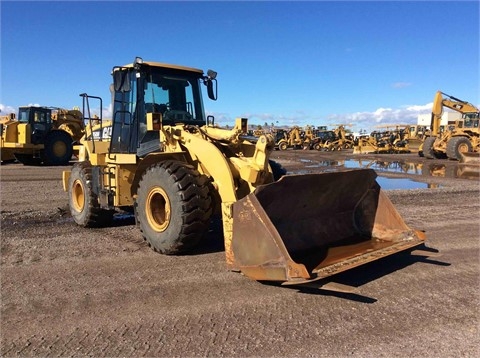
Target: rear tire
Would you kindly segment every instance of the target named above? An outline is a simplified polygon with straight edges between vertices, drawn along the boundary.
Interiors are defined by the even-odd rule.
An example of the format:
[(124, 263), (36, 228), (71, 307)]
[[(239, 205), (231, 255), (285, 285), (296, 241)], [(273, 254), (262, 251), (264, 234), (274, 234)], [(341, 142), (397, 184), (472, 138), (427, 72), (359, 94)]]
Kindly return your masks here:
[(100, 208), (97, 196), (93, 191), (91, 186), (92, 180), (92, 168), (89, 162), (81, 162), (74, 165), (72, 169), (69, 181), (69, 205), (71, 214), (75, 222), (79, 225), (85, 227), (98, 227), (109, 226), (112, 222), (114, 211)]
[(456, 160), (461, 160), (461, 153), (468, 152), (472, 152), (473, 148), (470, 141), (467, 137), (459, 136), (457, 137), (453, 137), (448, 141), (446, 150), (446, 154), (449, 159)]
[(73, 152), (72, 139), (70, 135), (64, 131), (60, 130), (56, 130), (49, 133), (45, 139), (44, 160), (45, 164), (57, 166), (58, 165), (67, 165), (72, 157)]
[(286, 142), (281, 142), (278, 147), (279, 147), (279, 149), (283, 151), (287, 149), (288, 146)]
[(422, 149), (423, 153), (423, 156), (428, 159), (434, 159), (435, 157), (435, 153), (433, 149), (433, 145), (436, 139), (436, 137), (428, 137), (424, 140)]
[(184, 163), (176, 161), (166, 161), (154, 165), (147, 169), (140, 180), (135, 208), (137, 220), (144, 238), (154, 250), (164, 254), (178, 254), (183, 253), (195, 247), (202, 238), (209, 226), (212, 210), (212, 200), (209, 192), (208, 181), (204, 180), (194, 168)]

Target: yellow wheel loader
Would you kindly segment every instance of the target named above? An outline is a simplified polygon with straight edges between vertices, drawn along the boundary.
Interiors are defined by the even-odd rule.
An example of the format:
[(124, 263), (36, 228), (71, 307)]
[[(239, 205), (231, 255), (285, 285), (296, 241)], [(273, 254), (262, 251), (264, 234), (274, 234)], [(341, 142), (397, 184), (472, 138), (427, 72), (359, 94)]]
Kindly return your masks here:
[(40, 164), (55, 165), (65, 165), (69, 163), (73, 153), (73, 143), (79, 140), (84, 135), (84, 126), (82, 114), (79, 110), (67, 110), (58, 108), (29, 106), (27, 107), (20, 107), (17, 119), (13, 113), (8, 120), (2, 120), (1, 127), (1, 161), (11, 161), (15, 159), (26, 165), (36, 165)]
[(256, 280), (277, 281), (283, 284), (298, 284), (321, 279), (398, 252), (412, 249), (424, 243), (424, 234), (408, 227), (377, 183), (375, 171), (367, 169), (304, 175), (283, 175), (278, 165), (269, 159), (275, 145), (273, 138), (267, 134), (256, 138), (247, 135), (247, 118), (238, 118), (233, 129), (216, 127), (213, 116), (205, 117), (201, 93), (202, 83), (206, 86), (208, 97), (215, 101), (217, 97), (216, 73), (209, 70), (206, 75), (199, 69), (145, 61), (137, 57), (133, 64), (113, 67), (113, 112), (111, 137), (106, 140), (92, 136), (82, 138), (78, 164), (63, 173), (64, 190), (68, 192), (70, 211), (77, 224), (86, 227), (109, 225), (115, 210), (121, 208), (133, 209), (137, 224), (144, 238), (154, 250), (164, 254), (180, 254), (200, 244), (209, 226), (213, 214), (218, 213), (222, 218), (227, 268)]

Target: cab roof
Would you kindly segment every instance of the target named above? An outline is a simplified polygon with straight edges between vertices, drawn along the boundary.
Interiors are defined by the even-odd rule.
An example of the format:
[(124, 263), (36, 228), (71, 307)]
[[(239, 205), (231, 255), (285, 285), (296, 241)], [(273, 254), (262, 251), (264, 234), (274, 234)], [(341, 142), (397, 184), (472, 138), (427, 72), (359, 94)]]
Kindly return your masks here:
[[(203, 70), (200, 69), (183, 66), (171, 64), (157, 62), (147, 61), (143, 61), (143, 64), (146, 65), (153, 67), (159, 67), (186, 71), (191, 72), (195, 72), (201, 74), (203, 74)], [(122, 67), (133, 67), (134, 63), (130, 63)]]

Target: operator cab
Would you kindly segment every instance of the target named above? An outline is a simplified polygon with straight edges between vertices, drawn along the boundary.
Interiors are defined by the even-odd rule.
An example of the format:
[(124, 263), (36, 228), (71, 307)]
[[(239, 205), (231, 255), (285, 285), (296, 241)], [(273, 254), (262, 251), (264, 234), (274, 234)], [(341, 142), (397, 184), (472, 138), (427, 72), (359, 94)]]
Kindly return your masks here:
[[(113, 86), (112, 90), (113, 104), (113, 125), (110, 152), (115, 153), (125, 153), (136, 154), (140, 157), (156, 151), (161, 151), (160, 133), (159, 129), (164, 125), (186, 124), (203, 126), (206, 120), (203, 105), (201, 89), (201, 82), (207, 86), (209, 98), (216, 100), (216, 73), (210, 70), (206, 77), (201, 70), (152, 62), (144, 62), (138, 57), (133, 64), (125, 66), (113, 68)], [(157, 125), (152, 126), (151, 121)]]
[(38, 144), (43, 143), (46, 135), (51, 129), (52, 125), (51, 113), (51, 109), (43, 107), (19, 107), (18, 122), (28, 124), (30, 124), (31, 128), (31, 142), (34, 144)]
[(479, 113), (467, 113), (463, 115), (464, 127), (467, 128), (479, 128)]

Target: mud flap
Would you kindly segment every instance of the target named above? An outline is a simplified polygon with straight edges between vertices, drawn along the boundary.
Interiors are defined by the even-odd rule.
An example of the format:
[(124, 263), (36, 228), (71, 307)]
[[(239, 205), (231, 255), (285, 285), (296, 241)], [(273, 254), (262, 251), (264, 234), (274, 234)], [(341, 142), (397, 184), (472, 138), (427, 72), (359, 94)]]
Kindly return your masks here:
[(258, 188), (252, 193), (235, 203), (233, 207), (233, 226), (232, 249), (234, 258), (233, 267), (254, 280), (282, 281), (286, 284), (298, 284), (321, 279), (381, 258), (391, 254), (418, 246), (424, 242), (423, 233), (414, 231), (408, 227), (376, 181), (376, 173), (371, 169), (357, 169), (344, 171), (315, 174), (283, 176), (279, 181)]

